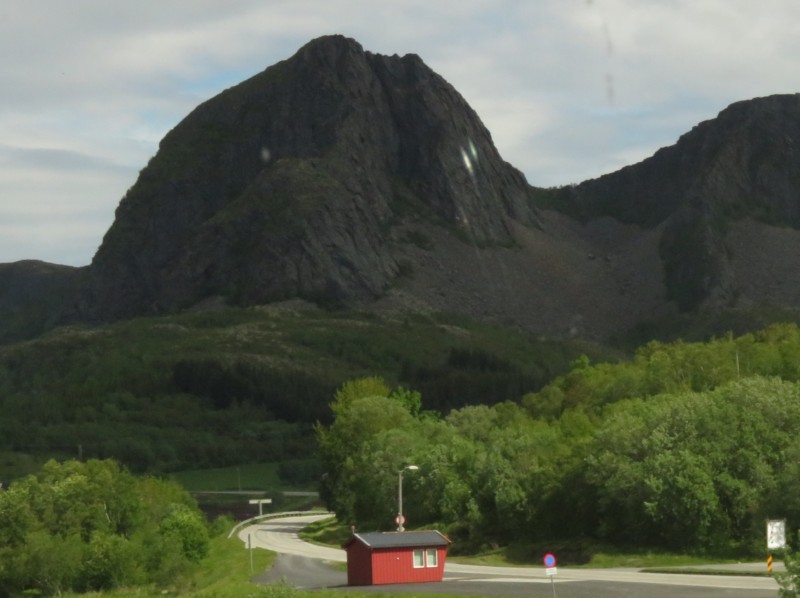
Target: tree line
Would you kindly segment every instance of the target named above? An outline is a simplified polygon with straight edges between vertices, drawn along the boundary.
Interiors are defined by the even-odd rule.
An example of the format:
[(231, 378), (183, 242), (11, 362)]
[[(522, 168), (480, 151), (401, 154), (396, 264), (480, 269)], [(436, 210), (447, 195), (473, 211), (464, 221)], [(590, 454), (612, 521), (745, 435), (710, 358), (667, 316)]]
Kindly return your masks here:
[(444, 316), (405, 316), (401, 319), (340, 312), (229, 309), (123, 321), (96, 328), (63, 328), (30, 342), (0, 346), (0, 479), (19, 476), (34, 470), (50, 457), (114, 458), (136, 472), (159, 473), (253, 462), (314, 458), (313, 422), (330, 423), (329, 401), (336, 388), (348, 379), (374, 373), (422, 391), (429, 400), (428, 408), (443, 411), (483, 401), (517, 400), (564, 371), (585, 346), (539, 340), (526, 334)]
[(380, 378), (357, 379), (339, 388), (331, 405), (333, 423), (316, 427), (323, 468), (322, 494), (341, 521), (366, 529), (391, 529), (396, 513), (397, 472), (410, 463), (420, 468), (404, 475), (405, 512), (411, 526), (441, 525), (456, 541), (456, 551), (493, 545), (553, 541), (609, 543), (617, 546), (737, 555), (763, 554), (766, 518), (786, 518), (790, 530), (800, 527), (800, 333), (795, 325), (775, 325), (761, 332), (736, 338), (729, 336), (704, 343), (651, 343), (640, 349), (629, 363), (592, 365), (587, 359), (577, 359), (571, 371), (536, 393), (493, 405), (471, 405), (441, 415), (425, 410), (425, 398), (403, 388), (391, 388)]

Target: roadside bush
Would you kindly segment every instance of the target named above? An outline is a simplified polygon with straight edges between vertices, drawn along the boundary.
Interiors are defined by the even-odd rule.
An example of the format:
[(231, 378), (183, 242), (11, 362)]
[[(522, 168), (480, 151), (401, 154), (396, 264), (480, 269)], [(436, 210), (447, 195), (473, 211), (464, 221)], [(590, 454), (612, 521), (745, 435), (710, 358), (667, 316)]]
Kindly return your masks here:
[(800, 552), (794, 553), (788, 552), (784, 555), (785, 571), (774, 575), (779, 587), (779, 598), (800, 598)]
[(31, 591), (46, 595), (74, 592), (111, 590), (117, 587), (150, 583), (173, 586), (208, 553), (209, 533), (205, 519), (184, 489), (173, 482), (151, 478), (137, 478), (114, 462), (91, 460), (86, 462), (70, 461), (62, 463), (50, 461), (37, 473), (12, 483), (8, 489), (0, 492), (0, 596), (15, 596)]
[(164, 537), (175, 540), (180, 545), (183, 554), (189, 561), (198, 562), (207, 554), (209, 541), (208, 529), (202, 515), (197, 510), (193, 510), (185, 505), (178, 504), (172, 506), (169, 513), (160, 524), (160, 531)]

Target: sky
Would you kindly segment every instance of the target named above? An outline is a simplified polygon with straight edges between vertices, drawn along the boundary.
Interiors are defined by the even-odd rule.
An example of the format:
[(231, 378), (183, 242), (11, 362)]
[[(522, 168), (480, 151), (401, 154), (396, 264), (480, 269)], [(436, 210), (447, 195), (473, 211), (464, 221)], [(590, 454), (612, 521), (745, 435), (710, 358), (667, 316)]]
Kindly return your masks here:
[(356, 39), (367, 51), (389, 55), (415, 53), (462, 94), (487, 126), (502, 157), (523, 172), (531, 185), (546, 187), (577, 183), (641, 161), (734, 102), (772, 94), (800, 92), (800, 0), (359, 0), (3, 0), (0, 4), (0, 264), (29, 258), (75, 266), (88, 265), (114, 218), (114, 209), (156, 151), (161, 138), (198, 104), (290, 55), (313, 38), (337, 32)]

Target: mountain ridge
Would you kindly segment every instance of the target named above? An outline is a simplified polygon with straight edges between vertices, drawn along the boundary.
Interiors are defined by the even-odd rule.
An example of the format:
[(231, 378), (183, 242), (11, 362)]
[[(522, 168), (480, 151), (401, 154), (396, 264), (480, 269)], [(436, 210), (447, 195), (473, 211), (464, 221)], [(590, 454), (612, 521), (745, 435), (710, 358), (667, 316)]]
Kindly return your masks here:
[(676, 301), (681, 310), (693, 309), (707, 302), (718, 305), (735, 303), (737, 282), (733, 280), (726, 242), (729, 223), (750, 217), (767, 224), (797, 228), (800, 224), (800, 165), (795, 148), (795, 140), (800, 143), (800, 94), (785, 94), (737, 102), (722, 110), (716, 118), (702, 122), (680, 137), (674, 145), (663, 148), (640, 163), (580, 184), (570, 190), (568, 211), (582, 219), (606, 215), (650, 227), (660, 222), (668, 222), (659, 252), (664, 263), (668, 298)]
[(460, 94), (416, 55), (384, 56), (367, 52), (353, 39), (329, 35), (307, 43), (293, 55), (199, 105), (165, 136), (156, 153), (120, 202), (114, 221), (90, 265), (62, 275), (50, 291), (41, 267), (36, 276), (14, 278), (8, 265), (0, 269), (0, 282), (41, 288), (41, 299), (26, 293), (27, 316), (20, 307), (20, 293), (0, 294), (0, 312), (13, 315), (17, 323), (0, 331), (3, 340), (28, 336), (68, 321), (100, 322), (146, 314), (173, 313), (211, 300), (250, 306), (297, 297), (325, 305), (374, 310), (449, 311), (517, 326), (538, 334), (601, 339), (677, 313), (756, 305), (790, 306), (799, 288), (791, 276), (767, 294), (748, 280), (769, 271), (792, 272), (792, 267), (764, 268), (770, 261), (795, 262), (773, 243), (769, 254), (759, 253), (753, 232), (789, 226), (791, 235), (800, 224), (800, 166), (795, 157), (795, 140), (800, 140), (800, 94), (738, 101), (642, 162), (571, 187), (539, 190), (500, 156), (486, 127)]

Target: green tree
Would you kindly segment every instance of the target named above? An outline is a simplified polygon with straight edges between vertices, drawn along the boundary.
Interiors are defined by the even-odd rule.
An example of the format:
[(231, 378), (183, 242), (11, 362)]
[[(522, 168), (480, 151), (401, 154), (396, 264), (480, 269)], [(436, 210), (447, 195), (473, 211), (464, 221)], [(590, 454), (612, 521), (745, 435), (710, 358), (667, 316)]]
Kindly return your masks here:
[(28, 538), (34, 528), (36, 522), (30, 510), (27, 493), (13, 484), (8, 490), (0, 491), (0, 596), (6, 596), (11, 595), (22, 586), (27, 575), (24, 550)]
[(202, 515), (195, 509), (191, 509), (183, 504), (172, 504), (167, 514), (160, 523), (159, 530), (164, 537), (175, 540), (180, 546), (184, 555), (189, 561), (198, 562), (207, 554), (209, 541), (208, 529)]
[(28, 493), (20, 487), (14, 485), (6, 491), (0, 491), (0, 547), (15, 548), (23, 544), (27, 533), (31, 530), (34, 524), (34, 517), (30, 510)]
[[(362, 518), (373, 520), (377, 517), (372, 509), (365, 508), (366, 494), (375, 493), (380, 484), (371, 484), (368, 480), (370, 471), (376, 475), (375, 464), (379, 461), (371, 457), (370, 451), (375, 450), (376, 438), (383, 432), (396, 429), (402, 429), (415, 420), (402, 403), (385, 397), (367, 397), (354, 400), (346, 409), (339, 410), (330, 428), (318, 426), (317, 433), (324, 473), (321, 493), (330, 508), (335, 511), (340, 519), (356, 523)], [(407, 450), (391, 456), (397, 463), (393, 470), (411, 456), (407, 454)]]
[(27, 535), (25, 545), (21, 548), (17, 564), (19, 570), (15, 580), (18, 585), (14, 589), (12, 595), (28, 589), (37, 590), (47, 595), (62, 593), (79, 587), (81, 564), (83, 559), (85, 546), (79, 536), (67, 536), (53, 535), (44, 530), (37, 530)]
[(333, 402), (330, 407), (335, 417), (341, 412), (347, 410), (353, 402), (359, 399), (369, 397), (388, 397), (390, 393), (390, 389), (384, 380), (379, 377), (375, 376), (352, 380), (344, 383), (341, 388), (336, 391)]
[(658, 545), (680, 550), (700, 546), (708, 546), (715, 525), (721, 517), (719, 500), (707, 461), (701, 456), (685, 450), (667, 451), (652, 455), (643, 463), (645, 492), (644, 503), (645, 511), (650, 519), (654, 536)]
[(93, 591), (109, 589), (125, 585), (136, 585), (144, 581), (145, 577), (136, 554), (137, 547), (125, 537), (105, 532), (98, 531), (93, 534), (85, 550), (81, 564), (79, 581), (76, 585), (83, 591)]

